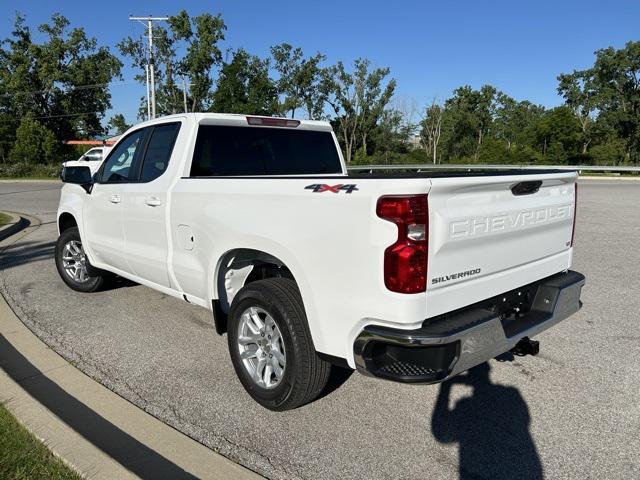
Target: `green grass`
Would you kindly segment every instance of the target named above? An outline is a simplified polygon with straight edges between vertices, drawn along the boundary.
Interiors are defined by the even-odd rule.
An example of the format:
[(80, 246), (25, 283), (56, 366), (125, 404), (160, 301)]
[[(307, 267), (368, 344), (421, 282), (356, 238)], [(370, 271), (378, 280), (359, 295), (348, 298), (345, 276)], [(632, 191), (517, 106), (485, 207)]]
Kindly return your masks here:
[(0, 478), (15, 480), (38, 480), (42, 479), (63, 480), (69, 479), (80, 480), (82, 477), (69, 468), (49, 451), (45, 445), (38, 440), (23, 427), (17, 421), (4, 406), (0, 404)]
[(0, 212), (0, 227), (10, 222), (11, 218), (10, 216), (2, 212)]

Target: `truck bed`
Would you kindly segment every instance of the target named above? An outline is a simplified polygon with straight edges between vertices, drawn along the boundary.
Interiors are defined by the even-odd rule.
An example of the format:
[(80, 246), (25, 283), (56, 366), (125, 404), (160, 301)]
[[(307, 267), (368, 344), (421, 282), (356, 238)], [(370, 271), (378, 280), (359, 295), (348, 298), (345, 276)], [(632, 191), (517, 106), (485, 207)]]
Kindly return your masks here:
[(478, 169), (464, 170), (454, 169), (450, 170), (442, 169), (436, 169), (429, 171), (423, 169), (419, 172), (412, 171), (388, 170), (383, 173), (379, 171), (373, 171), (376, 173), (370, 173), (366, 171), (358, 172), (349, 171), (348, 178), (433, 178), (456, 177), (475, 177), (498, 176), (521, 175), (537, 175), (558, 173), (571, 172), (576, 172), (575, 168), (567, 167), (567, 169)]
[[(376, 173), (349, 171), (347, 175), (280, 175), (258, 176), (246, 176), (240, 175), (231, 177), (227, 176), (201, 176), (197, 178), (214, 178), (237, 179), (247, 178), (254, 179), (322, 179), (326, 180), (363, 179), (409, 179), (432, 178), (465, 177), (473, 177), (529, 175), (531, 176), (558, 173), (577, 172), (574, 168), (569, 167), (565, 169), (499, 169), (453, 170), (446, 170), (440, 169), (429, 171), (419, 171), (421, 172), (397, 170), (373, 171)], [(183, 179), (194, 178), (185, 175)]]

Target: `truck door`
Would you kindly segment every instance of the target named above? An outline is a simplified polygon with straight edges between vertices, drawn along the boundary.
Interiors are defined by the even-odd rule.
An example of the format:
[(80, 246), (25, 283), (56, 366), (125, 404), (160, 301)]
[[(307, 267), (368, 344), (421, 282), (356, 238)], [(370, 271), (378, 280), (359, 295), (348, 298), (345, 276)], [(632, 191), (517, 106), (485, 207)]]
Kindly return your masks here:
[(83, 207), (83, 221), (89, 253), (94, 261), (126, 272), (130, 271), (123, 254), (124, 244), (124, 233), (122, 220), (123, 194), (123, 189), (127, 183), (132, 181), (136, 170), (136, 166), (145, 135), (145, 128), (131, 133), (118, 144), (105, 161), (103, 166), (96, 176), (96, 181), (90, 195), (85, 196), (85, 203)]
[(123, 197), (124, 254), (133, 274), (141, 278), (166, 287), (170, 287), (167, 262), (168, 250), (167, 219), (168, 198), (167, 193), (175, 176), (167, 171), (176, 139), (180, 128), (180, 121), (150, 126), (146, 146), (138, 167), (138, 181), (124, 186)]

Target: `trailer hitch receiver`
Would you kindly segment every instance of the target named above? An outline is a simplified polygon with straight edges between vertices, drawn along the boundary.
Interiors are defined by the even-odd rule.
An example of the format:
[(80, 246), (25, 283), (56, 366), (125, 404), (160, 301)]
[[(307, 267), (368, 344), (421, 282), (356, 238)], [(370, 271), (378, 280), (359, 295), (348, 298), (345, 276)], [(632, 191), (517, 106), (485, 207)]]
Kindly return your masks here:
[(532, 340), (528, 337), (524, 337), (511, 349), (511, 353), (517, 356), (536, 355), (539, 353), (539, 341)]

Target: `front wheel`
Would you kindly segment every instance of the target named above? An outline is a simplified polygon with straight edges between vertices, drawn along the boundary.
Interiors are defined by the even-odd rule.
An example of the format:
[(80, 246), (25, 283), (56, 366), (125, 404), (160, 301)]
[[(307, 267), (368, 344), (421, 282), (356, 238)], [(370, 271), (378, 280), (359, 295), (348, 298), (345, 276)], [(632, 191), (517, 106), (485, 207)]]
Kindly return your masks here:
[(55, 251), (55, 260), (57, 269), (60, 276), (67, 285), (74, 290), (82, 292), (91, 292), (95, 291), (101, 287), (104, 281), (103, 276), (96, 274), (95, 269), (91, 267), (83, 248), (78, 228), (74, 227), (66, 229), (62, 232), (57, 241)]
[(241, 289), (234, 299), (229, 316), (228, 331), (228, 341), (231, 358), (236, 372), (246, 391), (259, 403), (270, 410), (281, 411), (296, 408), (315, 399), (325, 387), (329, 377), (331, 365), (317, 356), (308, 327), (301, 296), (294, 281), (284, 278), (271, 278), (250, 283)]

